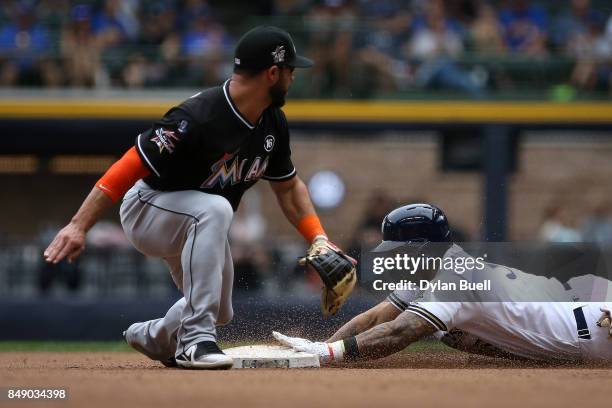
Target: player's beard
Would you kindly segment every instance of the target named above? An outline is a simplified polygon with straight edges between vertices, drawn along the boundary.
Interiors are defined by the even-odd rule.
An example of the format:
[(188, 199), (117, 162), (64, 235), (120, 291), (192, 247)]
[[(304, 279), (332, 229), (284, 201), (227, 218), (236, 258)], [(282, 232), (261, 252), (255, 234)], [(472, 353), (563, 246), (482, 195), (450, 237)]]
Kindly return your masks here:
[(278, 108), (284, 106), (285, 102), (286, 95), (286, 91), (283, 87), (280, 80), (269, 89), (269, 95), (271, 99), (271, 106)]

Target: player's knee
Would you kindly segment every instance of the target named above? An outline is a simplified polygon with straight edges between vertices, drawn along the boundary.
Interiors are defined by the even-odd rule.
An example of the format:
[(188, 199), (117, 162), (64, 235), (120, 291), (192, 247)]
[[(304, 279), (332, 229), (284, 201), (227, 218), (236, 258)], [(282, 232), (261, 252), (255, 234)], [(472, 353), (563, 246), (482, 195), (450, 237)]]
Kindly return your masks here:
[(207, 203), (206, 214), (207, 218), (215, 220), (223, 224), (226, 224), (229, 228), (229, 224), (230, 224), (233, 217), (233, 209), (231, 205), (227, 199), (223, 197), (215, 195), (211, 195), (207, 197)]

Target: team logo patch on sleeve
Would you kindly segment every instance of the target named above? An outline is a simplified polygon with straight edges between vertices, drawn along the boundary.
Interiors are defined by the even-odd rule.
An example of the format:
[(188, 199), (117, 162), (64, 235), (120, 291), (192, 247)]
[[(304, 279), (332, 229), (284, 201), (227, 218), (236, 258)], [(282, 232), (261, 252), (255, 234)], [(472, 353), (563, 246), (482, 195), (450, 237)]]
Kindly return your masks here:
[(267, 135), (264, 142), (264, 149), (268, 152), (272, 151), (273, 147), (274, 147), (275, 139), (273, 135)]
[(149, 140), (153, 141), (159, 148), (160, 155), (165, 148), (170, 154), (174, 152), (175, 146), (176, 148), (175, 142), (179, 141), (179, 139), (176, 135), (175, 132), (161, 128), (159, 128), (154, 131), (155, 136)]

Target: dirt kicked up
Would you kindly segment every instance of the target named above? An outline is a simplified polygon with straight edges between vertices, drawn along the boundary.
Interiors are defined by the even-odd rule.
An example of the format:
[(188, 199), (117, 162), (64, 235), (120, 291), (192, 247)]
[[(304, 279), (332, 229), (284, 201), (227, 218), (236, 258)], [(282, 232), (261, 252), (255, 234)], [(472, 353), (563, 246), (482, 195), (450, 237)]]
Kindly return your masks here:
[(451, 405), (455, 407), (545, 407), (607, 406), (611, 404), (612, 366), (546, 366), (474, 356), (456, 352), (431, 352), (404, 353), (366, 365), (319, 369), (262, 369), (219, 371), (204, 371), (169, 369), (136, 353), (74, 352), (0, 352), (0, 386), (5, 393), (8, 387), (23, 388), (68, 388), (69, 399), (65, 401), (38, 401), (18, 402), (0, 398), (0, 407), (118, 407), (123, 406), (142, 407), (324, 407), (435, 407)]

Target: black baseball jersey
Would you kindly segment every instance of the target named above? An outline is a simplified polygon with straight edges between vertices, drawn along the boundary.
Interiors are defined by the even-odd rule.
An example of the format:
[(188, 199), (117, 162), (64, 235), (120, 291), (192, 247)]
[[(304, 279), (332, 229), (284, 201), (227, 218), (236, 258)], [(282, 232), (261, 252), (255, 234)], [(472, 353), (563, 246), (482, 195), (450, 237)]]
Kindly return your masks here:
[(288, 125), (284, 113), (278, 108), (267, 108), (256, 125), (249, 123), (240, 113), (229, 96), (229, 80), (221, 86), (202, 91), (170, 110), (150, 129), (138, 135), (136, 139), (136, 148), (141, 158), (152, 172), (144, 181), (154, 189), (165, 191), (197, 190), (226, 197), (236, 211), (244, 192), (261, 178), (276, 181), (287, 180), (295, 176), (296, 171), (291, 160)]

